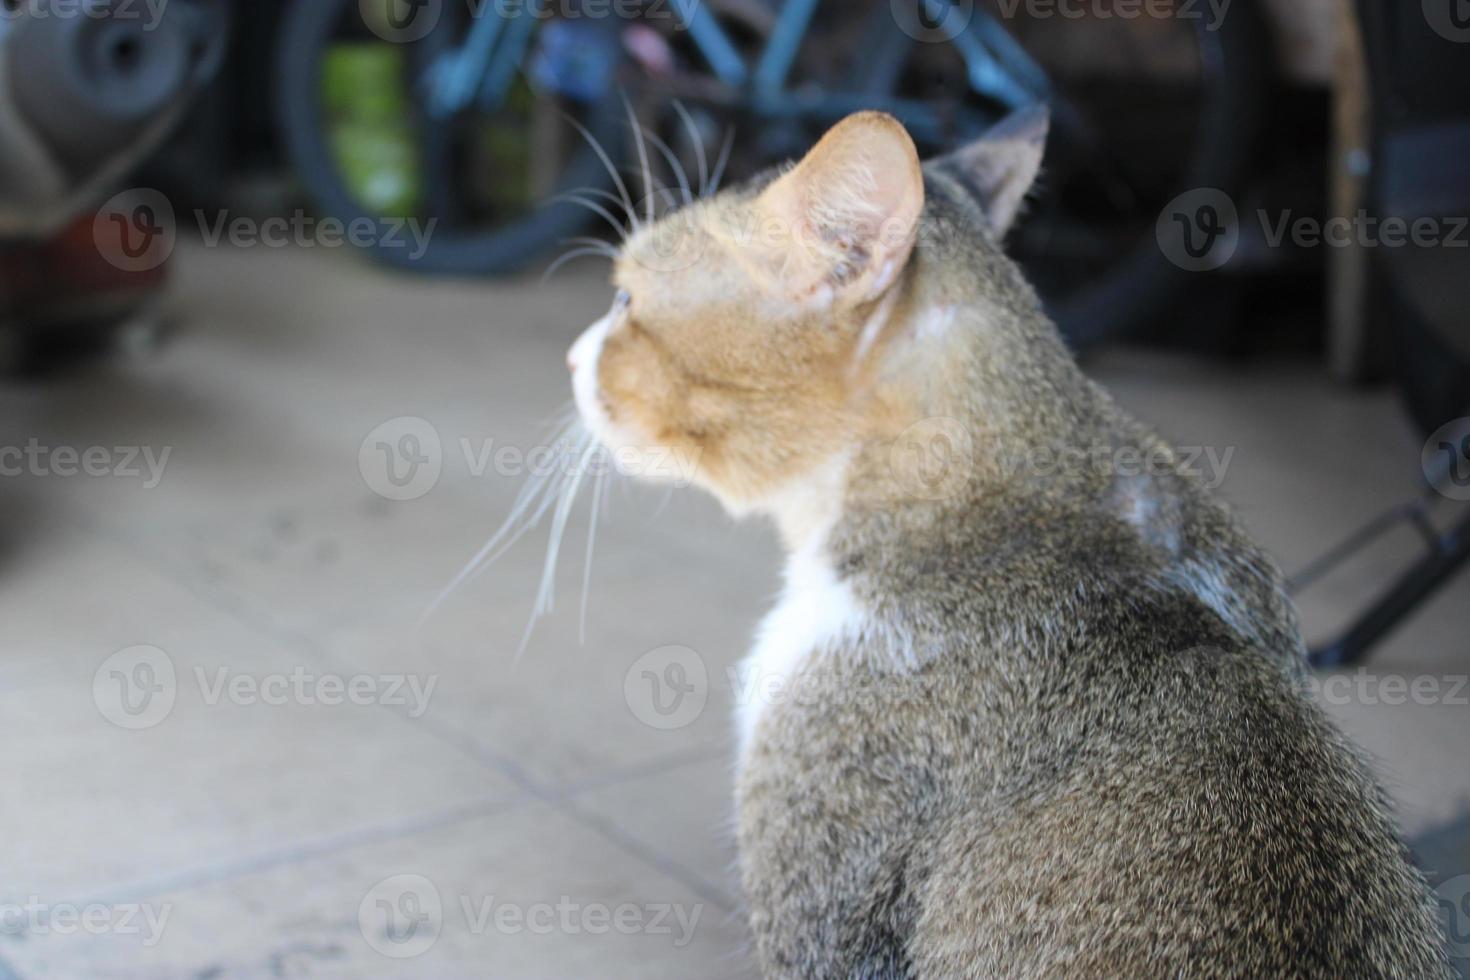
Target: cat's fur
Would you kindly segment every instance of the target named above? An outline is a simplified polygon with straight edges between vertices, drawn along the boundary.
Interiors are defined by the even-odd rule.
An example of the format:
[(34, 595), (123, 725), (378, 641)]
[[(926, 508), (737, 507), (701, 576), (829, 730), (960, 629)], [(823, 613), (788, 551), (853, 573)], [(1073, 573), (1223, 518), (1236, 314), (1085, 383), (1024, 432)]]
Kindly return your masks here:
[(762, 629), (744, 689), (786, 693), (742, 708), (737, 814), (743, 880), (761, 967), (768, 978), (1193, 977), (1445, 977), (1433, 896), (1406, 858), (1378, 789), (1359, 755), (1302, 693), (1301, 638), (1278, 571), (1166, 446), (1081, 374), (1017, 268), (997, 246), (1038, 169), (1042, 129), (1033, 118), (921, 171), (911, 140), (892, 119), (869, 112), (841, 123), (801, 165), (682, 211), (627, 243), (614, 276), (627, 298), (572, 349), (578, 403), (589, 426), (610, 446), (664, 446), (700, 453), (699, 480), (735, 510), (773, 513), (791, 552), (786, 596)]

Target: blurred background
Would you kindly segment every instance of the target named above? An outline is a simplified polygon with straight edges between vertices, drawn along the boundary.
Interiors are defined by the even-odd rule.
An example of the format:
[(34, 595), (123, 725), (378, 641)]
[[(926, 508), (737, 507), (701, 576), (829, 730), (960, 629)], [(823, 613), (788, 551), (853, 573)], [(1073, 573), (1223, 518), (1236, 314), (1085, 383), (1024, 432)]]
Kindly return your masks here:
[(1013, 111), (1045, 103), (1053, 118), (1043, 180), (1010, 245), (1090, 373), (1181, 447), (1290, 574), (1316, 660), (1312, 693), (1375, 759), (1420, 864), (1438, 888), (1455, 956), (1470, 957), (1470, 425), (1470, 10), (1461, 0), (105, 0), (3, 0), (0, 24), (0, 710), (7, 727), (9, 801), (0, 814), (0, 977), (750, 977), (731, 861), (729, 715), (747, 691), (733, 669), (778, 585), (779, 551), (767, 528), (734, 525), (699, 494), (650, 494), (619, 482), (568, 513), (556, 608), (542, 610), (544, 533), (509, 541), (482, 575), (456, 578), (536, 482), (568, 464), (550, 423), (569, 400), (564, 350), (608, 305), (607, 254), (647, 207), (660, 214), (800, 154), (846, 113), (879, 107), (901, 118), (927, 156), (968, 142)]

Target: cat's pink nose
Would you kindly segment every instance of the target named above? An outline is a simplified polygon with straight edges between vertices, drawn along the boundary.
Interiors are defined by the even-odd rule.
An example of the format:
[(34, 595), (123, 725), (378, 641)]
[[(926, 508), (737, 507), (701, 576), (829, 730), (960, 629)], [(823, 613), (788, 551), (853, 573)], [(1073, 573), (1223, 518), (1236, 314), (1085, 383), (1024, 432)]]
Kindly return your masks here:
[(566, 357), (567, 366), (570, 372), (575, 373), (577, 368), (576, 360), (574, 355), (574, 351), (569, 350)]

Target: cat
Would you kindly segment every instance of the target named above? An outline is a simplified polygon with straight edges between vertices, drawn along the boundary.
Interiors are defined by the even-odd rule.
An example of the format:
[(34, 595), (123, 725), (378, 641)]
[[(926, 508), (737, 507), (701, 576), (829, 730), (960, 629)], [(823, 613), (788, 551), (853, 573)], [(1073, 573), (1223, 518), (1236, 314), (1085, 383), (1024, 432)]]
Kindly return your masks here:
[(784, 595), (761, 627), (745, 668), (750, 689), (800, 692), (740, 706), (736, 801), (740, 870), (759, 967), (767, 978), (1192, 977), (1448, 977), (1433, 895), (1407, 858), (1379, 789), (1360, 755), (1304, 694), (1303, 642), (1279, 572), (1171, 449), (1082, 374), (1027, 282), (1000, 246), (1038, 176), (1047, 128), (1044, 110), (1013, 116), (973, 145), (923, 166), (910, 136), (893, 117), (866, 111), (839, 122), (803, 160), (684, 208), (632, 234), (614, 262), (614, 307), (568, 353), (578, 413), (609, 450), (684, 452), (698, 457), (695, 480), (734, 513), (773, 516), (788, 554)]

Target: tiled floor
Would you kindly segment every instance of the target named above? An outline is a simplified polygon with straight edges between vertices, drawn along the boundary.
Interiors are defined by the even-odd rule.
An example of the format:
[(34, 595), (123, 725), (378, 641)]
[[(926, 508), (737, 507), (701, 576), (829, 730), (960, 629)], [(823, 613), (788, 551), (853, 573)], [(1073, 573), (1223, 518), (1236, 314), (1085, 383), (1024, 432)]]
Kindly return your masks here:
[[(62, 465), (0, 480), (0, 719), (5, 719), (5, 804), (0, 810), (0, 976), (113, 978), (364, 977), (711, 978), (749, 976), (728, 843), (728, 673), (777, 585), (778, 553), (766, 528), (734, 525), (700, 496), (617, 488), (599, 527), (585, 645), (577, 640), (586, 514), (573, 519), (558, 581), (561, 600), (517, 658), (545, 538), (535, 534), (420, 624), (419, 614), (505, 515), (522, 481), (506, 448), (528, 452), (567, 397), (563, 349), (609, 299), (597, 273), (563, 275), (555, 285), (434, 282), (385, 276), (338, 254), (191, 249), (180, 255), (175, 303), (185, 329), (165, 350), (44, 385), (0, 387), (0, 446), (169, 449), (163, 476), (61, 476)], [(1419, 443), (1389, 397), (1337, 391), (1309, 365), (1227, 369), (1171, 357), (1127, 353), (1098, 361), (1094, 373), (1180, 443), (1231, 452), (1223, 489), (1288, 568), (1298, 568), (1353, 525), (1414, 491)], [(1325, 700), (1379, 762), (1411, 832), (1430, 830), (1470, 805), (1470, 690), (1450, 692), (1470, 667), (1470, 590), (1462, 578), (1386, 646), (1369, 674)], [(388, 500), (372, 491), (375, 428), (403, 416), (427, 419), (441, 447), (438, 484), (415, 500)], [(1318, 633), (1380, 584), (1404, 541), (1306, 596), (1303, 613)], [(675, 666), (698, 691), (686, 705), (654, 704), (644, 673)], [(1398, 703), (1383, 675), (1438, 679), (1441, 695)]]

